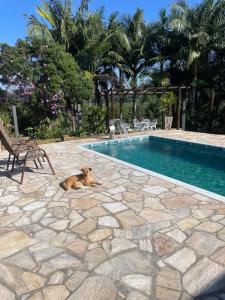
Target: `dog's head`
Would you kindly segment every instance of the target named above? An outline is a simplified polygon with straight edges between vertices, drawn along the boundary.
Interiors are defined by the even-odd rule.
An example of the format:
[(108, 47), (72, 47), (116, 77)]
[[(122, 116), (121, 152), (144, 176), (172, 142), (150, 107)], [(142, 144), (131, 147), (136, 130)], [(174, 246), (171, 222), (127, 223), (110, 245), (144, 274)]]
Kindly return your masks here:
[(81, 170), (83, 173), (85, 177), (90, 176), (91, 176), (92, 172), (92, 168), (82, 168)]

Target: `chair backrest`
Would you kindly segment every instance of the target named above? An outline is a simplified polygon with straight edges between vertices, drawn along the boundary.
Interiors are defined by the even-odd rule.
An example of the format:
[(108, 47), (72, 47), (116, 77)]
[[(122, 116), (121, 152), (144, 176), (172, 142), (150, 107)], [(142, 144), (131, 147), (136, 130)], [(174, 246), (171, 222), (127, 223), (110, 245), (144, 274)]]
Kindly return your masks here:
[(0, 140), (2, 143), (4, 147), (9, 153), (14, 155), (15, 153), (12, 147), (12, 143), (13, 144), (11, 139), (4, 127), (1, 123), (0, 121)]
[(128, 131), (124, 122), (119, 119), (120, 120), (116, 120), (115, 123), (116, 127), (117, 125), (118, 130), (120, 133), (121, 134), (127, 134), (128, 132)]

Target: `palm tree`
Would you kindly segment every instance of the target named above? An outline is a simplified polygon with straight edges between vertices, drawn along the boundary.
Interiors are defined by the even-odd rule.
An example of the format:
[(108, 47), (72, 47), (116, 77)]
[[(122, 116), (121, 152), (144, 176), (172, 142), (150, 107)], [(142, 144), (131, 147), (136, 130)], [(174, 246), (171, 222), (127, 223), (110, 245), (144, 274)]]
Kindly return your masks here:
[(75, 17), (72, 16), (72, 0), (66, 0), (63, 2), (59, 0), (43, 0), (42, 6), (37, 6), (37, 13), (40, 18), (41, 16), (41, 22), (35, 15), (28, 16), (28, 35), (31, 37), (37, 37), (44, 40), (57, 42), (66, 46), (67, 50), (70, 45), (70, 41), (73, 34), (77, 29), (77, 23), (80, 19), (82, 15), (88, 8), (88, 4), (89, 0), (81, 0), (81, 2)]
[(212, 0), (204, 0), (195, 8), (189, 8), (185, 2), (186, 1), (180, 1), (172, 6), (171, 13), (172, 11), (170, 23), (171, 28), (184, 35), (188, 39), (188, 43), (187, 50), (188, 51), (187, 68), (193, 68), (193, 79), (192, 84), (193, 88), (192, 111), (194, 111), (196, 96), (196, 89), (198, 82), (198, 76), (199, 62), (202, 57), (211, 50), (211, 47), (221, 39), (221, 34), (214, 35), (214, 25), (220, 17), (221, 10), (224, 6), (225, 0), (219, 0), (216, 1)]
[[(145, 55), (146, 33), (146, 25), (143, 18), (143, 10), (137, 9), (133, 16), (124, 15), (122, 22), (122, 26), (127, 38), (126, 38), (128, 45), (126, 48), (122, 48), (120, 52), (120, 56), (122, 57), (121, 62), (121, 69), (123, 73), (127, 78), (131, 87), (135, 89), (138, 85), (138, 81), (145, 69), (149, 65)], [(136, 110), (137, 108), (135, 91), (133, 97), (133, 117), (137, 116), (136, 115)]]

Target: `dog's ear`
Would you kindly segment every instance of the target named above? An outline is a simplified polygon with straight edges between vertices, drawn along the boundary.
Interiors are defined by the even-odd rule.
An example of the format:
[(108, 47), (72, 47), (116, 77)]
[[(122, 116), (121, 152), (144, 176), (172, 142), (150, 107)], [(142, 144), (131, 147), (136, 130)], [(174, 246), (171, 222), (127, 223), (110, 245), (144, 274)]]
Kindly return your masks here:
[(89, 171), (92, 171), (92, 168), (89, 168)]

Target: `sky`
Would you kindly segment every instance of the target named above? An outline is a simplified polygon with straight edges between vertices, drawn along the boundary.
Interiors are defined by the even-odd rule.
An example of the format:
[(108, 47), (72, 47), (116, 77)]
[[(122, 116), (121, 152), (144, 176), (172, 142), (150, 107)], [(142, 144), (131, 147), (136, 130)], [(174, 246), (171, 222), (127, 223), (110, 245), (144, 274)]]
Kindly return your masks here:
[[(0, 0), (0, 43), (5, 42), (13, 46), (18, 38), (25, 38), (26, 34), (26, 19), (24, 14), (30, 15), (35, 14), (36, 6), (41, 4), (42, 0)], [(133, 14), (137, 7), (144, 9), (144, 16), (146, 21), (152, 21), (157, 20), (159, 11), (162, 7), (169, 9), (171, 5), (176, 0), (91, 0), (90, 6), (90, 10), (93, 11), (103, 6), (105, 7), (105, 18), (112, 12), (117, 11), (121, 14), (127, 13), (129, 14)], [(189, 5), (193, 6), (200, 2), (200, 0), (185, 0)], [(74, 0), (74, 11), (76, 11), (76, 7), (81, 2), (78, 0)]]

